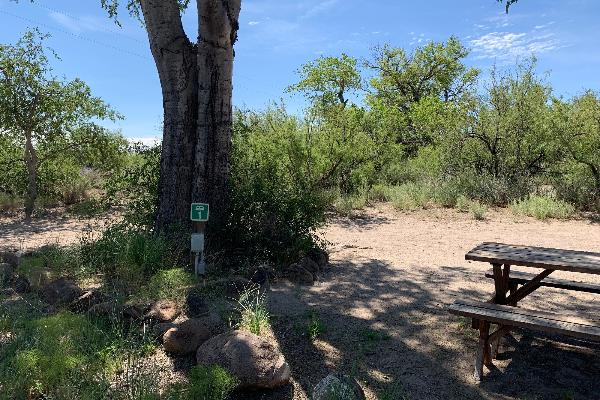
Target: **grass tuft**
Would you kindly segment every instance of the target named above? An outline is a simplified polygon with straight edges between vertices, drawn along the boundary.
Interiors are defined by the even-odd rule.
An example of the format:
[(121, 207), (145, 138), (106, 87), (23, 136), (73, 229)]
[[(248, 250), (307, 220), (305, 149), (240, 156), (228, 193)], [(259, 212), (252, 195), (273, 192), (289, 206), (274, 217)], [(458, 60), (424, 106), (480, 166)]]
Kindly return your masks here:
[(567, 219), (573, 216), (575, 212), (575, 208), (570, 204), (566, 202), (547, 195), (532, 195), (517, 202), (513, 202), (510, 207), (513, 212), (517, 215), (524, 215), (533, 217), (540, 220), (545, 220), (550, 218), (561, 219)]

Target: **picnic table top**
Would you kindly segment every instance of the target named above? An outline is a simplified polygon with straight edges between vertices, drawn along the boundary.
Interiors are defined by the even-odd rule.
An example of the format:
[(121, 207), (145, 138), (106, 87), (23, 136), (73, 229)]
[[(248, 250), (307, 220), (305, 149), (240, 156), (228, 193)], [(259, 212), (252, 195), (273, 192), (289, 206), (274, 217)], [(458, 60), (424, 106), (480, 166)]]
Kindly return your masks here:
[(527, 246), (511, 245), (492, 242), (484, 242), (469, 251), (465, 256), (466, 260), (478, 261), (501, 264), (542, 268), (558, 270), (594, 274), (600, 274), (600, 253), (550, 248)]

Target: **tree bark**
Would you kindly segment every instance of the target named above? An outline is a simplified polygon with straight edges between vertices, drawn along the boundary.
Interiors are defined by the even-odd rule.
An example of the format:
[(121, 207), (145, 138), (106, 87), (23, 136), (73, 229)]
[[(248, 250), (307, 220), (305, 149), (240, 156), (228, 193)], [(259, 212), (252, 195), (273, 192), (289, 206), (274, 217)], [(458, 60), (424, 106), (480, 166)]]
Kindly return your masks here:
[(211, 207), (210, 221), (207, 227), (210, 241), (210, 234), (223, 225), (226, 211), (229, 204), (229, 186), (230, 158), (232, 143), (232, 79), (234, 52), (233, 46), (237, 38), (238, 22), (241, 0), (198, 0), (199, 31), (198, 58), (198, 84), (199, 82), (197, 137), (195, 152), (195, 170), (196, 174), (192, 194), (192, 200), (209, 203)]
[(182, 27), (179, 6), (175, 0), (142, 0), (141, 4), (151, 49), (159, 75), (162, 90), (164, 119), (157, 212), (155, 226), (156, 231), (163, 232), (179, 227), (188, 227), (192, 184), (194, 179), (194, 152), (196, 141), (196, 125), (198, 110), (198, 82), (196, 46), (189, 41)]
[(176, 0), (141, 0), (141, 6), (153, 55), (159, 75), (163, 94), (164, 124), (157, 212), (155, 229), (160, 232), (181, 227), (190, 228), (189, 211), (191, 202), (208, 202), (211, 208), (208, 233), (222, 225), (229, 200), (229, 187), (230, 157), (232, 142), (232, 94), (233, 46), (236, 41), (241, 0), (198, 0), (199, 41), (197, 45), (190, 42), (183, 29), (179, 6)]
[(25, 219), (29, 221), (33, 213), (37, 196), (38, 163), (37, 153), (33, 144), (31, 132), (25, 132), (26, 143), (25, 145), (24, 160), (26, 165), (28, 177), (28, 183), (25, 201)]

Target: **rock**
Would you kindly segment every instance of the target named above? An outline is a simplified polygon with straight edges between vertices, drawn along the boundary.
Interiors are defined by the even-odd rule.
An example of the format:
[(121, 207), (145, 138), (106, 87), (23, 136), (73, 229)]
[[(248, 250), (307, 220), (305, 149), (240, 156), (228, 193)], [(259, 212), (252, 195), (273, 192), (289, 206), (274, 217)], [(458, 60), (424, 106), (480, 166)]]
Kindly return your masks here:
[(201, 294), (196, 292), (190, 292), (186, 297), (186, 307), (187, 315), (191, 317), (196, 317), (207, 314), (209, 311), (209, 305)]
[(0, 252), (0, 260), (1, 262), (10, 264), (13, 268), (17, 268), (20, 264), (22, 253), (20, 252)]
[(164, 323), (159, 323), (155, 324), (152, 328), (152, 332), (155, 338), (163, 340), (162, 339), (163, 335), (170, 329), (178, 326), (177, 325), (177, 324), (170, 322), (162, 322)]
[(287, 384), (290, 379), (290, 368), (274, 342), (247, 332), (237, 330), (218, 335), (204, 342), (198, 349), (196, 356), (198, 364), (211, 365), (218, 364), (227, 370), (240, 381), (240, 388), (274, 388)]
[(249, 289), (257, 285), (245, 278), (237, 276), (238, 277), (232, 277), (226, 284), (225, 290), (225, 294), (227, 297), (236, 299), (239, 298), (240, 294), (248, 289)]
[(284, 272), (284, 276), (292, 282), (304, 285), (310, 285), (314, 284), (314, 279), (315, 281), (314, 275), (299, 264), (295, 263), (288, 266)]
[(307, 256), (301, 259), (298, 263), (298, 264), (312, 274), (315, 275), (319, 273), (321, 269), (317, 263)]
[(75, 283), (65, 278), (60, 278), (43, 287), (41, 291), (41, 297), (48, 303), (52, 305), (58, 305), (69, 304), (78, 298), (83, 294), (83, 290)]
[(0, 287), (8, 286), (12, 281), (14, 279), (14, 275), (15, 267), (12, 265), (8, 263), (0, 263)]
[(362, 389), (355, 379), (344, 376), (338, 376), (334, 374), (330, 374), (318, 383), (313, 390), (312, 400), (326, 400), (333, 399), (356, 400), (365, 400), (365, 396)]
[(329, 263), (329, 256), (327, 252), (319, 248), (314, 248), (310, 250), (309, 250), (306, 255), (318, 265), (321, 271), (327, 267)]
[(32, 288), (39, 290), (44, 287), (48, 285), (52, 282), (53, 278), (53, 272), (49, 269), (45, 268), (33, 269), (29, 274), (29, 280)]
[(159, 300), (152, 304), (149, 311), (145, 314), (144, 319), (150, 319), (162, 322), (173, 321), (181, 312), (176, 302), (171, 300)]
[(31, 287), (30, 283), (26, 278), (21, 276), (17, 276), (12, 282), (12, 287), (16, 293), (20, 294), (24, 294), (29, 292), (31, 291)]
[(93, 306), (107, 301), (107, 298), (100, 292), (96, 290), (91, 290), (85, 292), (71, 303), (69, 306), (69, 309), (75, 312), (85, 312), (89, 310)]
[(163, 344), (165, 351), (178, 355), (183, 355), (195, 352), (201, 344), (215, 335), (223, 331), (225, 326), (222, 320), (216, 315), (208, 316), (210, 317), (197, 319), (198, 318), (189, 319), (168, 329), (162, 336)]
[(96, 304), (90, 307), (88, 311), (88, 315), (96, 317), (112, 317), (114, 318), (122, 316), (122, 309), (116, 301), (106, 301), (101, 303)]
[(267, 284), (271, 279), (273, 274), (272, 275), (271, 269), (266, 266), (261, 266), (256, 269), (250, 280), (253, 283), (260, 286)]
[(144, 313), (143, 311), (144, 307), (135, 304), (131, 304), (129, 305), (125, 305), (122, 309), (121, 315), (122, 315), (124, 319), (131, 320), (140, 320), (144, 317)]

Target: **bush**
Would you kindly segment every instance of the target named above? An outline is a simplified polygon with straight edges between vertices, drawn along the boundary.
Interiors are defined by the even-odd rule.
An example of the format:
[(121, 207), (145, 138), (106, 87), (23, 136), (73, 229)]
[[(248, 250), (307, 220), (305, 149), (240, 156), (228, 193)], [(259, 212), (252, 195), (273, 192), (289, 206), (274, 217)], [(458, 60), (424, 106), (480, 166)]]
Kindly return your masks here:
[(525, 215), (534, 217), (540, 220), (545, 220), (549, 218), (566, 219), (573, 216), (575, 210), (572, 205), (561, 200), (558, 200), (550, 196), (536, 195), (531, 195), (526, 198), (519, 201), (513, 202), (510, 208), (516, 215)]
[(433, 201), (433, 192), (431, 188), (425, 184), (409, 182), (398, 186), (390, 186), (384, 187), (378, 186), (374, 194), (375, 197), (392, 203), (394, 207), (400, 210), (413, 210), (425, 208)]
[(469, 207), (469, 209), (475, 220), (484, 220), (487, 212), (487, 207), (484, 205), (477, 201), (472, 201)]
[(178, 384), (169, 390), (166, 398), (174, 400), (226, 400), (238, 384), (237, 379), (230, 374), (227, 370), (217, 365), (209, 366), (197, 365), (190, 370), (189, 381), (189, 385)]
[(21, 207), (22, 203), (22, 199), (20, 199), (16, 196), (8, 193), (0, 192), (0, 212), (6, 212), (8, 211), (12, 212), (16, 210)]

